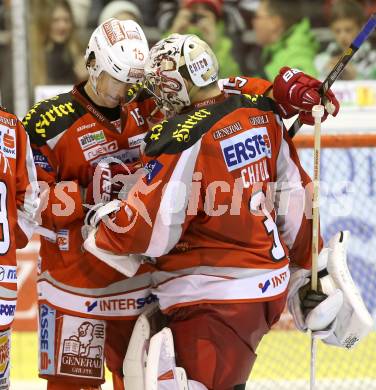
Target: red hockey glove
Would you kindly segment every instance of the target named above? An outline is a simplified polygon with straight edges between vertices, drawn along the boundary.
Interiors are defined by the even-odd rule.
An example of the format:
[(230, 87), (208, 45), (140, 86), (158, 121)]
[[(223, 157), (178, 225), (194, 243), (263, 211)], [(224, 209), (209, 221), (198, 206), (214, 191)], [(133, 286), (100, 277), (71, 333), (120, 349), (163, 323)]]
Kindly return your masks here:
[(87, 187), (85, 195), (85, 203), (90, 205), (102, 203), (107, 203), (114, 199), (118, 199), (120, 193), (130, 189), (134, 182), (131, 177), (142, 165), (140, 162), (130, 164), (120, 163), (100, 163), (96, 166), (91, 168), (89, 174), (92, 178)]
[[(318, 80), (304, 73), (297, 69), (292, 69), (284, 66), (274, 80), (273, 87), (273, 94), (280, 111), (280, 115), (284, 118), (289, 118), (298, 113), (302, 122), (311, 126), (314, 122), (311, 112), (313, 106), (321, 103), (321, 98), (318, 91), (322, 83)], [(333, 92), (329, 89), (325, 95), (332, 106), (332, 110), (328, 111), (328, 105), (326, 105), (324, 115), (322, 122), (326, 119), (329, 113), (335, 117), (338, 113), (340, 105)]]

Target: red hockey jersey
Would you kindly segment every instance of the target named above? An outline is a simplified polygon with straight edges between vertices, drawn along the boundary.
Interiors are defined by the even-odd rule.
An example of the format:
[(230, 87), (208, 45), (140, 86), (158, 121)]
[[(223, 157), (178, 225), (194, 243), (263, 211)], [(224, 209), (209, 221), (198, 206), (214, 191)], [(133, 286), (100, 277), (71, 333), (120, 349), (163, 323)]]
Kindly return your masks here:
[(290, 261), (302, 267), (310, 267), (310, 254), (312, 230), (311, 210), (310, 179), (301, 166), (295, 149), (276, 111), (273, 101), (263, 96), (238, 95), (222, 96), (213, 104), (212, 99), (197, 105), (194, 109), (153, 127), (146, 137), (145, 162), (148, 173), (134, 188), (121, 209), (112, 217), (112, 222), (121, 227), (132, 226), (127, 234), (118, 234), (101, 222), (96, 235), (96, 243), (100, 248), (117, 253), (141, 253), (158, 258), (157, 265), (159, 271), (153, 273), (154, 289), (162, 309), (167, 310), (175, 306), (203, 302), (270, 300), (284, 294), (288, 284)]
[(35, 213), (39, 205), (37, 178), (28, 137), (20, 121), (12, 114), (0, 110), (0, 329), (9, 327), (13, 319), (16, 305), (17, 278), (16, 271), (16, 249), (25, 247), (33, 233)]
[(81, 231), (86, 211), (83, 207), (80, 189), (86, 187), (91, 179), (88, 173), (102, 158), (111, 156), (125, 163), (129, 163), (139, 160), (140, 146), (148, 128), (146, 119), (155, 105), (151, 99), (140, 99), (124, 107), (120, 121), (110, 122), (79, 92), (79, 88), (74, 88), (72, 92), (59, 95), (38, 103), (28, 112), (23, 121), (31, 140), (39, 180), (44, 181), (49, 189), (49, 196), (42, 215), (43, 226), (56, 233), (55, 241), (41, 236), (41, 266), (38, 284), (40, 302), (45, 301), (61, 310), (91, 317), (101, 316), (110, 318), (133, 317), (140, 313), (149, 294), (150, 278), (148, 271), (152, 268), (146, 265), (140, 268), (139, 274), (130, 280), (83, 249), (82, 245), (83, 241)]

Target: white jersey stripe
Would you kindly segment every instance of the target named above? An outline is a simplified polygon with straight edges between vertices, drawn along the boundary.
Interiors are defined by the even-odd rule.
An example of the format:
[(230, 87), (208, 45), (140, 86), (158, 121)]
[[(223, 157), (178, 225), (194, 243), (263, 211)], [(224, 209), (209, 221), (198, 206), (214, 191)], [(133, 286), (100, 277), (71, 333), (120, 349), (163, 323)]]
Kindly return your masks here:
[(197, 158), (201, 145), (201, 139), (192, 146), (184, 151), (181, 155), (177, 163), (163, 194), (154, 225), (149, 245), (144, 254), (151, 257), (158, 257), (169, 252), (180, 239), (182, 231), (182, 226), (186, 217), (186, 210), (191, 190), (193, 173)]
[(289, 249), (293, 246), (300, 228), (304, 212), (305, 198), (305, 191), (302, 185), (302, 178), (298, 168), (293, 160), (290, 156), (290, 149), (288, 144), (283, 137), (283, 129), (281, 125), (282, 139), (277, 161), (277, 181), (276, 204), (278, 206), (276, 223), (280, 234)]
[[(267, 300), (280, 295), (286, 291), (288, 285), (290, 274), (288, 264), (281, 269), (267, 270), (262, 274), (244, 277), (245, 278), (230, 278), (222, 276), (204, 275), (183, 275), (176, 273), (174, 278), (169, 279), (153, 288), (152, 292), (158, 297), (160, 306), (162, 310), (167, 310), (172, 307), (178, 305), (186, 305), (206, 301), (224, 301), (235, 301)], [(158, 279), (158, 271), (152, 275), (153, 280)]]
[(39, 207), (40, 202), (39, 195), (39, 188), (37, 180), (36, 168), (35, 167), (29, 139), (28, 135), (26, 133), (26, 156), (25, 160), (28, 179), (29, 184), (25, 191), (24, 198), (23, 206), (21, 210), (18, 210), (18, 224), (28, 239), (30, 240), (34, 232), (36, 221), (35, 222), (36, 213)]

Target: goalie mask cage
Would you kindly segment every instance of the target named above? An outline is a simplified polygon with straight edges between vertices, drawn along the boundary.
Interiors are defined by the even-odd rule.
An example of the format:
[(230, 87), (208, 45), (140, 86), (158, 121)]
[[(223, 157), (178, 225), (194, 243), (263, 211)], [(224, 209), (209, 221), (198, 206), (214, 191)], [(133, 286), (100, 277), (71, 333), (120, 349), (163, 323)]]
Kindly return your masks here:
[[(360, 134), (336, 134), (322, 135), (321, 143), (320, 217), (322, 234), (325, 244), (338, 230), (349, 230), (351, 233), (348, 251), (348, 266), (369, 311), (374, 319), (376, 318), (376, 145), (376, 134)], [(296, 331), (290, 314), (286, 310), (280, 321), (263, 339), (258, 349), (258, 357), (249, 379), (247, 390), (298, 390), (309, 389), (310, 359), (310, 335)], [(372, 331), (368, 337), (362, 341), (352, 351), (326, 345), (319, 341), (316, 363), (316, 390), (376, 390), (376, 332)], [(313, 135), (296, 135), (294, 142), (298, 150), (302, 165), (311, 177), (313, 172)]]

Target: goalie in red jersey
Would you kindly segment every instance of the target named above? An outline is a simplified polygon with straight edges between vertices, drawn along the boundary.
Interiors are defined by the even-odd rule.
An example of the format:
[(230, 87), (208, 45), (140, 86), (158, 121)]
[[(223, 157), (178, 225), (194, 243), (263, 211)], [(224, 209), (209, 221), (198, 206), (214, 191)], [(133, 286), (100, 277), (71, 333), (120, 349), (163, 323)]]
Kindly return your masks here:
[[(92, 229), (84, 245), (86, 249), (102, 259), (108, 257), (124, 266), (134, 266), (125, 255), (131, 253), (140, 253), (157, 259), (157, 270), (152, 273), (153, 292), (158, 298), (160, 308), (168, 317), (168, 326), (151, 338), (147, 354), (145, 344), (150, 335), (145, 317), (141, 316), (134, 330), (125, 361), (125, 387), (143, 390), (152, 384), (158, 389), (225, 390), (243, 389), (255, 360), (257, 347), (262, 338), (279, 318), (286, 302), (291, 272), (293, 283), (290, 287), (289, 305), (300, 330), (324, 331), (328, 342), (342, 345), (344, 334), (355, 330), (336, 327), (345, 306), (346, 287), (333, 283), (330, 292), (313, 295), (307, 292), (300, 301), (298, 292), (309, 280), (312, 233), (310, 179), (301, 166), (294, 146), (281, 120), (281, 107), (299, 113), (295, 106), (302, 104), (308, 107), (302, 114), (304, 120), (310, 121), (309, 105), (320, 98), (317, 92), (317, 81), (296, 70), (283, 69), (273, 87), (280, 82), (279, 104), (267, 97), (244, 94), (225, 94), (217, 85), (218, 63), (211, 49), (197, 37), (174, 34), (156, 44), (152, 49), (145, 70), (149, 88), (167, 119), (154, 126), (146, 136), (143, 160), (146, 172), (131, 190), (125, 201), (116, 200), (92, 214), (88, 222)], [(328, 262), (345, 257), (345, 241), (336, 236), (330, 243), (333, 255), (328, 257), (329, 250), (321, 250), (320, 268), (324, 271)], [(355, 331), (360, 339), (369, 329), (368, 315), (354, 308), (346, 313), (363, 320), (363, 328)], [(339, 104), (332, 93), (329, 97), (338, 113)], [(226, 81), (233, 84), (246, 79), (238, 78)], [(146, 360), (146, 367), (134, 363)], [(323, 307), (331, 308), (323, 317)]]

